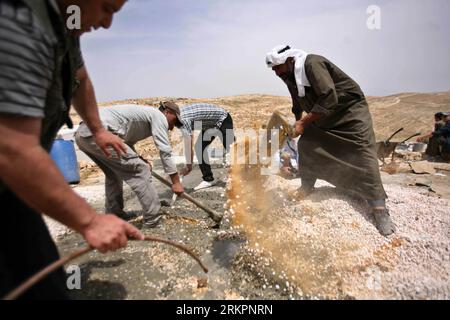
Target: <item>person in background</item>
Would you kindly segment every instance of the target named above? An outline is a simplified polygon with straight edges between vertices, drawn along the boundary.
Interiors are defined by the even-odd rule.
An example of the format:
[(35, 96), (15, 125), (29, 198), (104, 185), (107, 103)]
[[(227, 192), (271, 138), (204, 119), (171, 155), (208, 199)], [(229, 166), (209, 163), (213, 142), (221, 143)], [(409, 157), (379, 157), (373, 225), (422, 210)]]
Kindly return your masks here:
[(433, 138), (437, 139), (439, 142), (440, 150), (440, 154), (444, 161), (450, 161), (450, 111), (448, 112), (444, 112), (443, 115), (443, 120), (445, 124), (444, 126), (437, 130), (433, 133)]
[(279, 151), (280, 165), (281, 163), (280, 171), (280, 175), (288, 179), (292, 179), (297, 177), (298, 173), (298, 160), (297, 143), (296, 139), (292, 139), (291, 137), (287, 137), (285, 143), (284, 147)]
[(216, 184), (210, 165), (207, 149), (217, 136), (219, 137), (227, 155), (230, 151), (230, 146), (234, 141), (233, 120), (230, 114), (225, 109), (215, 105), (203, 103), (197, 103), (184, 106), (181, 109), (181, 119), (183, 136), (185, 141), (186, 149), (186, 166), (180, 174), (187, 175), (192, 171), (193, 157), (193, 132), (196, 128), (197, 123), (201, 133), (195, 144), (195, 150), (202, 176), (202, 182), (194, 188), (195, 191), (211, 187)]
[(427, 142), (428, 145), (425, 153), (431, 157), (440, 155), (440, 143), (438, 138), (434, 137), (434, 132), (436, 132), (440, 130), (445, 124), (443, 120), (445, 115), (441, 112), (439, 112), (434, 115), (435, 124), (434, 125), (434, 130), (428, 134), (426, 135), (421, 136), (417, 138), (417, 142)]

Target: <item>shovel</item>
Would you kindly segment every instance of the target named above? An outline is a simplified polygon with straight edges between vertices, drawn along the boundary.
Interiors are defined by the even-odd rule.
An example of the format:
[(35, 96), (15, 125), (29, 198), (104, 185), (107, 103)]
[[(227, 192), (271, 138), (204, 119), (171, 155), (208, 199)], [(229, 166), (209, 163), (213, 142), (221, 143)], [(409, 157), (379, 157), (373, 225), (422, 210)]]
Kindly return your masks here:
[[(172, 199), (171, 203), (170, 204), (171, 208), (173, 206), (178, 197), (178, 195), (174, 193)], [(181, 177), (180, 175), (180, 183), (182, 183), (183, 179), (182, 175)]]

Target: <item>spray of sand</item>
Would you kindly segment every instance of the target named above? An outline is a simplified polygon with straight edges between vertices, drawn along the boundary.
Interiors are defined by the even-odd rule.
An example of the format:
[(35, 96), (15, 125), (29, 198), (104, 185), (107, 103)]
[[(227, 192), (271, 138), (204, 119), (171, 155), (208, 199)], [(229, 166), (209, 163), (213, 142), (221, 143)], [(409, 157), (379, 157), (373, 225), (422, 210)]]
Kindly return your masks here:
[[(242, 228), (247, 237), (250, 248), (255, 249), (270, 262), (271, 273), (279, 275), (276, 281), (287, 286), (291, 293), (293, 289), (303, 296), (322, 298), (342, 298), (353, 289), (345, 287), (354, 286), (355, 278), (375, 265), (377, 270), (381, 268), (389, 268), (394, 257), (385, 258), (391, 253), (392, 245), (387, 244), (382, 240), (373, 246), (384, 259), (376, 260), (377, 254), (376, 250), (367, 250), (365, 244), (357, 237), (340, 237), (340, 234), (333, 231), (337, 224), (343, 225), (343, 221), (334, 221), (332, 208), (324, 208), (321, 203), (302, 199), (296, 192), (296, 188), (283, 188), (289, 182), (277, 176), (261, 175), (263, 165), (259, 162), (253, 165), (239, 164), (235, 161), (231, 169), (228, 189), (229, 209), (232, 214), (234, 226)], [(247, 161), (252, 155), (249, 146), (256, 141), (246, 138), (242, 141), (238, 141), (233, 149), (241, 142), (245, 145), (245, 156)], [(356, 230), (364, 222), (362, 217), (356, 217), (343, 227)], [(357, 282), (363, 283), (362, 291), (367, 289), (365, 280), (360, 278)]]

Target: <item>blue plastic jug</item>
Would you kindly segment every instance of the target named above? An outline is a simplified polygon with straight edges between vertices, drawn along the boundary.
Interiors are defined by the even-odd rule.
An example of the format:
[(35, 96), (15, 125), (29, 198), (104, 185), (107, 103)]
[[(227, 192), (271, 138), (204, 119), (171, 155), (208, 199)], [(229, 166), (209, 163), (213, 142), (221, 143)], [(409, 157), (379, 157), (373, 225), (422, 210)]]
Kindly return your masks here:
[(65, 179), (65, 181), (71, 184), (78, 184), (80, 181), (80, 176), (78, 164), (74, 144), (74, 142), (60, 139), (56, 139), (53, 143), (50, 153), (51, 157), (63, 175)]

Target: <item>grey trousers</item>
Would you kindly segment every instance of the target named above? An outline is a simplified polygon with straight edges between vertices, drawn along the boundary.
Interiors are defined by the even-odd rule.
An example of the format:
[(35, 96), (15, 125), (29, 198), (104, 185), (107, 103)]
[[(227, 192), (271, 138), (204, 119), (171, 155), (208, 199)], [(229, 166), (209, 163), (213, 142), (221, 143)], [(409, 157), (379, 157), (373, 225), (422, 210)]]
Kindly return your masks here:
[(143, 160), (138, 155), (133, 149), (127, 145), (127, 153), (119, 158), (114, 150), (110, 150), (111, 158), (106, 157), (102, 151), (95, 143), (93, 137), (81, 137), (77, 131), (75, 138), (76, 142), (80, 149), (90, 157), (101, 169), (105, 175), (105, 212), (120, 215), (124, 213), (123, 188), (123, 182), (127, 183), (136, 195), (142, 207), (145, 222), (155, 222), (161, 218), (160, 211), (160, 201), (156, 190), (152, 183), (151, 167)]

